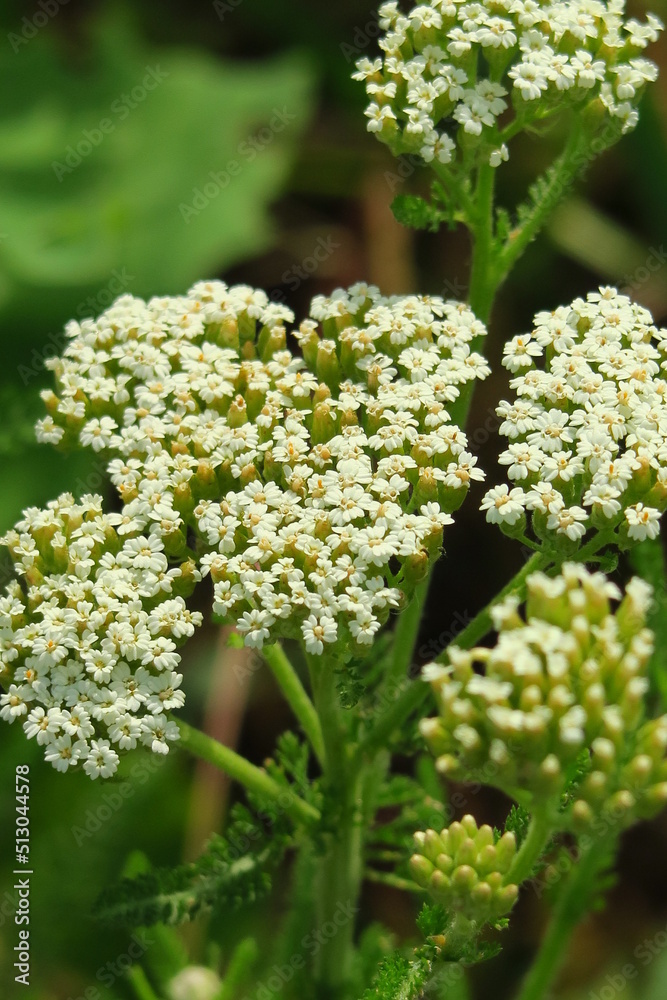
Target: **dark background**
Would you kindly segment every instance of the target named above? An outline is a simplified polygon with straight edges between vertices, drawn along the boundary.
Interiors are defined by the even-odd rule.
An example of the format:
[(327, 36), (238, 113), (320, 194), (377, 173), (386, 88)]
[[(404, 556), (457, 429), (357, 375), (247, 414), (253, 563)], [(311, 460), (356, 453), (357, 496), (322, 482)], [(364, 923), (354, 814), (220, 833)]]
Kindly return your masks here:
[[(395, 193), (423, 190), (424, 175), (400, 167), (365, 129), (363, 87), (349, 79), (355, 57), (373, 53), (377, 27), (372, 7), (361, 1), (239, 0), (218, 3), (6, 2), (0, 14), (0, 502), (0, 531), (9, 528), (26, 505), (43, 504), (63, 490), (106, 492), (100, 465), (87, 455), (64, 457), (34, 443), (32, 425), (41, 412), (39, 390), (50, 383), (42, 361), (62, 348), (65, 321), (100, 312), (119, 291), (140, 295), (180, 293), (198, 278), (213, 277), (263, 287), (303, 316), (313, 295), (363, 279), (379, 284), (384, 293), (421, 291), (464, 298), (470, 255), (465, 233), (413, 234), (396, 224), (388, 207)], [(104, 1000), (133, 996), (123, 978), (105, 991), (95, 973), (127, 950), (128, 935), (103, 933), (87, 918), (91, 902), (137, 848), (159, 865), (195, 855), (210, 832), (222, 824), (229, 792), (224, 781), (175, 752), (140, 783), (121, 807), (106, 798), (112, 786), (54, 772), (16, 727), (0, 731), (0, 981), (0, 995), (49, 1000), (73, 1000), (95, 985)], [(494, 407), (507, 388), (499, 362), (504, 339), (528, 327), (534, 311), (562, 304), (602, 283), (616, 283), (667, 323), (667, 78), (666, 73), (645, 98), (638, 129), (596, 163), (516, 268), (496, 304), (487, 351), (495, 374), (478, 389), (468, 431), (490, 482), (501, 481)], [(620, 879), (607, 910), (579, 929), (558, 995), (569, 1000), (590, 998), (631, 961), (645, 978), (626, 982), (617, 996), (657, 1000), (667, 993), (667, 823), (664, 818), (636, 830), (624, 840)], [(205, 629), (188, 650), (185, 666), (190, 711), (206, 711), (206, 726), (258, 762), (291, 720), (264, 670), (242, 684), (213, 629)], [(522, 554), (478, 513), (479, 488), (459, 512), (431, 592), (421, 640), (443, 645), (519, 567)], [(33, 971), (31, 988), (14, 988), (11, 853), (12, 775), (17, 762), (32, 765)], [(523, 898), (501, 957), (474, 974), (478, 995), (508, 996), (541, 933), (546, 912), (534, 893)], [(509, 164), (500, 171), (500, 195), (512, 207), (553, 153), (559, 135), (515, 143)], [(279, 894), (274, 906), (216, 920), (207, 935), (224, 949), (250, 928), (271, 936), (281, 905)], [(399, 936), (413, 933), (413, 909), (398, 893), (373, 887), (364, 896), (364, 919), (387, 918)], [(201, 923), (182, 934), (193, 961), (206, 961), (206, 927)], [(480, 795), (474, 805), (478, 819), (501, 822), (506, 803)], [(646, 968), (637, 947), (647, 938), (654, 943), (655, 959)], [(164, 80), (153, 91), (142, 90), (148, 68)], [(288, 122), (280, 132), (265, 129), (278, 110)], [(649, 54), (667, 67), (665, 40)], [(236, 176), (224, 178), (230, 160), (241, 164)], [(665, 17), (662, 0), (651, 6)], [(137, 760), (123, 764), (127, 776)]]

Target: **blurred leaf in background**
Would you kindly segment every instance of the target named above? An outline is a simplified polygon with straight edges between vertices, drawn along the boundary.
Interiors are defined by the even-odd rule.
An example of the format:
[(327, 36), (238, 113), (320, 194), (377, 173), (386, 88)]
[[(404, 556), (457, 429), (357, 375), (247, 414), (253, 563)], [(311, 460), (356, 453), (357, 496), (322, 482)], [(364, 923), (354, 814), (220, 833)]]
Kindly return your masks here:
[(30, 309), (31, 288), (66, 290), (68, 299), (82, 302), (77, 315), (86, 315), (86, 295), (97, 296), (102, 307), (107, 285), (126, 283), (123, 289), (140, 296), (175, 290), (266, 248), (270, 233), (267, 206), (280, 192), (310, 108), (311, 73), (302, 58), (292, 55), (254, 64), (224, 65), (203, 51), (147, 48), (134, 33), (131, 21), (105, 18), (91, 26), (90, 49), (78, 67), (47, 33), (15, 54), (8, 45), (0, 49), (0, 92), (5, 95), (0, 120), (0, 214), (3, 237), (0, 248), (0, 307)]
[(81, 455), (64, 460), (35, 446), (29, 428), (41, 411), (38, 389), (44, 381), (43, 358), (60, 353), (65, 341), (60, 329), (67, 318), (96, 315), (120, 294), (149, 295), (175, 292), (265, 250), (273, 238), (269, 204), (282, 192), (312, 107), (313, 73), (303, 57), (295, 53), (247, 63), (224, 63), (204, 50), (150, 46), (137, 35), (132, 18), (121, 8), (106, 8), (98, 19), (83, 24), (87, 44), (69, 52), (67, 42), (48, 29), (27, 40), (14, 32), (0, 49), (0, 314), (3, 355), (0, 402), (13, 431), (0, 436), (0, 468), (7, 487), (0, 495), (0, 530), (9, 526), (26, 503), (41, 503), (80, 480), (84, 492), (102, 487), (101, 474)]
[[(51, 381), (43, 360), (63, 351), (65, 321), (98, 314), (120, 294), (175, 294), (200, 278), (217, 276), (269, 249), (274, 241), (271, 207), (284, 191), (312, 108), (315, 77), (309, 61), (286, 45), (277, 54), (239, 62), (220, 58), (205, 48), (149, 43), (136, 27), (135, 14), (123, 6), (103, 4), (88, 10), (67, 9), (26, 39), (21, 15), (4, 10), (5, 30), (0, 37), (0, 413), (0, 533), (10, 526), (27, 504), (43, 504), (65, 489), (80, 493), (105, 490), (104, 463), (83, 454), (64, 456), (35, 444), (32, 426), (42, 409), (38, 390)], [(87, 917), (94, 897), (116, 877), (129, 851), (141, 847), (155, 864), (177, 861), (188, 822), (191, 770), (184, 756), (176, 753), (153, 769), (152, 761), (136, 758), (113, 784), (97, 787), (88, 781), (67, 782), (35, 756), (18, 729), (3, 729), (0, 759), (0, 812), (8, 819), (13, 811), (13, 773), (17, 763), (31, 764), (31, 858), (35, 872), (32, 900), (34, 954), (30, 989), (16, 986), (12, 967), (15, 938), (9, 828), (0, 833), (0, 996), (55, 1000), (83, 996), (116, 1000), (130, 995), (125, 977), (107, 968), (128, 953), (129, 935), (103, 933)], [(200, 658), (209, 656), (206, 643), (186, 659), (202, 677)], [(211, 40), (221, 25), (211, 12)], [(0, 554), (0, 578), (8, 569)]]

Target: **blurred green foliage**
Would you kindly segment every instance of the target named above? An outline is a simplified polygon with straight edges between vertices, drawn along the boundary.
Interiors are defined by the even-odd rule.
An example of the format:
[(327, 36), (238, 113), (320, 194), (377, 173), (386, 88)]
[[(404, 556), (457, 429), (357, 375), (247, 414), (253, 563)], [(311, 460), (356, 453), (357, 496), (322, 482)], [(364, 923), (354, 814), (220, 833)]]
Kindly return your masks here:
[(226, 65), (202, 51), (149, 46), (136, 36), (129, 20), (106, 17), (92, 23), (88, 51), (79, 64), (46, 32), (15, 54), (7, 45), (0, 50), (0, 90), (14, 94), (0, 121), (0, 214), (3, 236), (0, 246), (0, 309), (42, 312), (42, 296), (31, 295), (32, 289), (66, 291), (77, 318), (90, 314), (91, 306), (99, 311), (117, 288), (139, 296), (184, 287), (203, 276), (264, 250), (270, 235), (267, 205), (280, 192), (309, 112), (312, 75), (302, 57), (288, 56), (252, 65)]
[[(126, 10), (107, 6), (77, 26), (80, 38), (69, 36), (58, 19), (32, 36), (18, 13), (0, 47), (0, 316), (3, 363), (0, 373), (0, 530), (7, 529), (26, 505), (45, 502), (63, 490), (105, 492), (101, 463), (82, 455), (63, 456), (35, 445), (32, 427), (41, 410), (38, 389), (49, 381), (42, 361), (62, 350), (64, 321), (98, 313), (119, 294), (170, 294), (264, 251), (274, 240), (270, 206), (283, 190), (312, 107), (314, 76), (307, 59), (287, 46), (274, 57), (243, 63), (224, 61), (201, 48), (149, 43)], [(127, 953), (131, 941), (126, 933), (104, 933), (88, 918), (92, 903), (103, 887), (118, 877), (129, 852), (140, 847), (154, 864), (169, 864), (179, 857), (188, 813), (191, 765), (178, 753), (164, 761), (141, 755), (108, 787), (75, 778), (71, 783), (44, 766), (20, 732), (3, 726), (0, 761), (0, 813), (7, 821), (0, 838), (0, 995), (56, 1000), (86, 996), (87, 1000), (108, 1000), (132, 995), (125, 977), (107, 968)], [(19, 763), (31, 764), (31, 860), (34, 872), (31, 900), (32, 977), (29, 989), (14, 983), (13, 854), (10, 833), (14, 767)], [(212, 655), (206, 640), (194, 658), (201, 672)], [(174, 950), (154, 943), (149, 966)], [(206, 694), (194, 687), (194, 703)]]

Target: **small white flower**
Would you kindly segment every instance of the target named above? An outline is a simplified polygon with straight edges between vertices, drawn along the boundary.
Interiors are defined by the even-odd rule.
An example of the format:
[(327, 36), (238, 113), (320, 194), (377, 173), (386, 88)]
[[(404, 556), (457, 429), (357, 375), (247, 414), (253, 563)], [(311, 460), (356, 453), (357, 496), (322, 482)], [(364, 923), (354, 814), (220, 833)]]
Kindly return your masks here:
[(526, 500), (523, 490), (517, 487), (510, 490), (506, 485), (500, 485), (489, 490), (483, 499), (480, 509), (486, 512), (486, 520), (490, 523), (507, 524), (511, 526), (517, 523), (523, 514)]
[(501, 146), (491, 152), (489, 156), (489, 165), (495, 168), (501, 165), (502, 162), (508, 161), (509, 157), (509, 153), (507, 145), (503, 143)]
[(105, 740), (92, 740), (89, 753), (83, 765), (84, 771), (94, 780), (99, 777), (106, 778), (110, 777), (114, 774), (118, 767), (119, 759), (117, 754), (110, 746), (109, 742)]
[(307, 652), (312, 655), (321, 656), (324, 652), (325, 644), (331, 644), (337, 640), (337, 628), (335, 620), (327, 615), (316, 616), (312, 614), (301, 624), (301, 630)]
[(625, 517), (628, 528), (628, 536), (638, 541), (648, 538), (652, 539), (657, 537), (659, 533), (659, 521), (661, 512), (653, 507), (646, 506), (640, 502), (625, 509)]

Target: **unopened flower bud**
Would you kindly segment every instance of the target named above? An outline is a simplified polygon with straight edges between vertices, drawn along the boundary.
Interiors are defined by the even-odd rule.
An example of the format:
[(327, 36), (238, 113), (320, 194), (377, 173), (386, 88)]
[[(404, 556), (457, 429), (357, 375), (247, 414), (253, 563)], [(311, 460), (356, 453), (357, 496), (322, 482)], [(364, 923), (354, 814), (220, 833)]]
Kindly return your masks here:
[(190, 966), (181, 970), (170, 982), (168, 986), (169, 1000), (215, 1000), (222, 987), (222, 983), (216, 973), (209, 968), (198, 966)]

